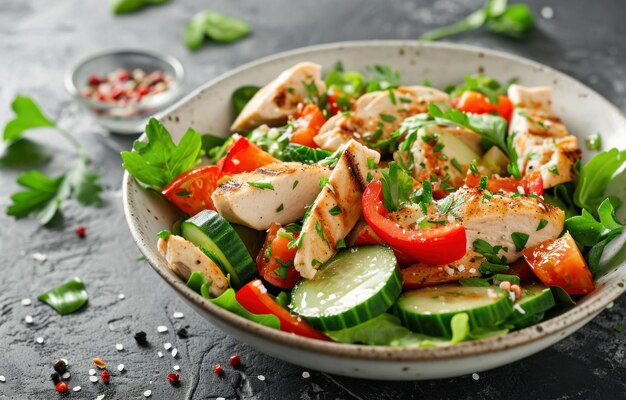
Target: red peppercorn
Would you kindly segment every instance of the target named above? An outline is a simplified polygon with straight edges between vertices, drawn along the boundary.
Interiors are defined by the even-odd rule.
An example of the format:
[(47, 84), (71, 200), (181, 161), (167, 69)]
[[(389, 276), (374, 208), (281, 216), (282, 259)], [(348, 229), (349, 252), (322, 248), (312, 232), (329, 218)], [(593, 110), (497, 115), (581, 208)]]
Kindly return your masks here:
[(128, 81), (131, 77), (131, 73), (127, 70), (122, 70), (118, 73), (117, 78), (120, 81)]
[(213, 367), (214, 372), (218, 375), (222, 375), (223, 374), (223, 370), (220, 364), (215, 364)]
[(108, 370), (104, 370), (101, 374), (101, 378), (103, 382), (103, 383), (108, 384), (110, 381), (110, 372), (109, 374)]
[(238, 355), (234, 355), (229, 358), (229, 362), (233, 367), (237, 368), (240, 364), (241, 363), (240, 356)]
[(167, 375), (167, 378), (172, 385), (178, 385), (180, 381), (180, 376), (179, 374), (171, 373)]
[(56, 392), (60, 393), (64, 393), (68, 392), (69, 388), (67, 383), (62, 381), (59, 381), (55, 386), (55, 388)]
[(118, 86), (116, 86), (111, 89), (111, 96), (114, 100), (118, 100), (119, 99), (124, 95), (124, 89)]
[(89, 85), (94, 86), (96, 86), (103, 82), (102, 81), (98, 76), (94, 75), (93, 75), (89, 77), (88, 81)]
[(75, 234), (80, 238), (85, 238), (86, 236), (86, 227), (81, 225), (82, 226), (78, 226), (75, 230)]
[(136, 93), (142, 96), (148, 94), (149, 90), (150, 89), (146, 86), (140, 86), (136, 89)]

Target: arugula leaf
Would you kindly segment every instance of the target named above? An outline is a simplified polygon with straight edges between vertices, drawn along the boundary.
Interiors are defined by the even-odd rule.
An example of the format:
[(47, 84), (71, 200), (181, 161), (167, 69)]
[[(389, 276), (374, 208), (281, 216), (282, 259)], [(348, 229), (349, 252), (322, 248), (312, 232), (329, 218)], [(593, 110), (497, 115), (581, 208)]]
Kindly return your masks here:
[(261, 88), (257, 86), (242, 86), (234, 91), (231, 97), (231, 101), (235, 109), (235, 114), (238, 116), (246, 105), (252, 98)]
[(11, 106), (16, 115), (15, 118), (8, 122), (5, 127), (3, 137), (5, 141), (9, 142), (19, 139), (23, 133), (27, 130), (40, 127), (56, 127), (55, 123), (45, 116), (39, 107), (30, 97), (24, 96), (17, 96), (13, 101)]
[(517, 178), (521, 176), (520, 172), (517, 166), (518, 155), (513, 144), (513, 135), (507, 135), (507, 122), (502, 117), (488, 114), (467, 114), (457, 109), (450, 107), (441, 109), (436, 105), (431, 102), (428, 106), (429, 113), (437, 121), (441, 123), (456, 125), (465, 127), (477, 133), (481, 136), (481, 143), (485, 150), (495, 145), (506, 154), (511, 162), (507, 168), (510, 174)]
[[(613, 149), (596, 154), (593, 158), (582, 167), (580, 171), (578, 185), (574, 193), (573, 198), (574, 202), (578, 207), (586, 209), (589, 213), (595, 213), (598, 208), (605, 198), (604, 194), (616, 171), (622, 167), (626, 161), (626, 150), (618, 151), (615, 147)], [(612, 202), (615, 207), (619, 206), (617, 198), (611, 198)]]
[(111, 11), (115, 14), (123, 14), (132, 13), (150, 5), (158, 5), (167, 3), (171, 0), (109, 0)]
[(67, 173), (57, 178), (50, 178), (37, 171), (25, 172), (18, 177), (17, 183), (29, 190), (14, 193), (11, 197), (12, 203), (7, 209), (7, 214), (17, 218), (28, 217), (36, 218), (44, 225), (50, 222), (58, 212), (62, 201), (69, 198), (72, 192), (80, 203), (86, 205), (100, 206), (102, 201), (99, 195), (102, 189), (99, 183), (99, 174), (87, 168), (87, 160), (81, 158)]
[(544, 198), (546, 202), (562, 209), (565, 213), (566, 218), (570, 218), (579, 214), (579, 210), (574, 203), (572, 196), (574, 191), (573, 184), (571, 183), (565, 183), (554, 186), (556, 187), (548, 189), (544, 192)]
[(280, 158), (281, 161), (292, 162), (299, 162), (305, 164), (314, 164), (330, 156), (333, 153), (320, 149), (316, 149), (301, 145), (289, 143), (284, 149)]
[(194, 51), (201, 47), (206, 37), (218, 42), (229, 43), (237, 41), (243, 38), (249, 34), (251, 30), (250, 26), (244, 21), (228, 15), (216, 12), (206, 11), (197, 13), (186, 25), (184, 32), (185, 43), (188, 49)]
[(381, 170), (382, 178), (382, 182), (383, 202), (386, 209), (390, 212), (395, 211), (402, 207), (402, 204), (409, 201), (409, 194), (412, 190), (413, 186), (413, 180), (409, 174), (403, 169), (398, 166), (395, 162), (390, 162), (388, 170)]
[(160, 191), (175, 178), (182, 173), (192, 168), (196, 163), (201, 150), (202, 142), (200, 134), (190, 127), (176, 147), (169, 133), (157, 119), (151, 118), (146, 128), (146, 134), (149, 141), (145, 142), (137, 140), (133, 146), (135, 151), (131, 152), (126, 151), (121, 153), (124, 168), (137, 180), (147, 187)]
[(88, 301), (88, 295), (86, 291), (85, 286), (81, 279), (75, 278), (46, 292), (39, 295), (37, 299), (49, 305), (62, 315), (66, 315), (80, 310)]

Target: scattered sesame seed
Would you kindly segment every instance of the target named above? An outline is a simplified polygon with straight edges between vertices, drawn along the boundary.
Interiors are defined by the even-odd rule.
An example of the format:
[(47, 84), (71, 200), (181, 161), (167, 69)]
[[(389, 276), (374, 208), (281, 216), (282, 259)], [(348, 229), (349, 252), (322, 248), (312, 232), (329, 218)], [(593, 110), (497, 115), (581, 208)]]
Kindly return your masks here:
[(89, 371), (88, 371), (90, 376), (92, 376), (96, 374), (96, 373), (95, 369), (89, 369)]
[(463, 272), (466, 268), (463, 264), (460, 264), (457, 268), (459, 272)]
[(44, 338), (42, 337), (37, 337), (36, 340), (37, 343), (42, 344), (44, 343)]
[(172, 348), (172, 344), (168, 342), (169, 343), (166, 343), (163, 345), (165, 350), (170, 350)]
[(468, 271), (473, 274), (477, 272), (478, 271), (474, 268), (472, 268)]
[(122, 351), (124, 348), (122, 344), (119, 343), (115, 345), (115, 346), (118, 351)]
[(32, 304), (31, 300), (28, 298), (26, 298), (21, 300), (21, 304), (25, 306), (28, 306)]
[(265, 376), (261, 375), (258, 375), (257, 378), (261, 381), (265, 381), (266, 377), (265, 379)]
[(73, 389), (74, 392), (79, 392), (81, 390), (81, 386), (75, 386)]
[(61, 376), (62, 379), (66, 380), (70, 378), (71, 376), (70, 372), (68, 371), (64, 373)]
[(99, 395), (98, 395), (95, 400), (103, 400), (105, 397), (105, 395), (103, 394)]
[(541, 16), (545, 19), (552, 19), (554, 15), (554, 11), (551, 7), (547, 6), (541, 9)]
[(178, 371), (180, 370), (180, 366), (178, 365), (174, 365), (173, 368), (174, 370)]
[(163, 353), (160, 351), (158, 351), (157, 354), (159, 358), (162, 358), (163, 357)]
[(176, 358), (176, 357), (178, 353), (177, 347), (176, 349), (175, 347), (172, 351), (172, 357)]
[(32, 255), (32, 257), (35, 261), (44, 262), (46, 261), (47, 257), (46, 255), (38, 252)]
[(167, 326), (161, 325), (162, 326), (158, 326), (157, 329), (158, 332), (161, 333), (167, 332), (168, 330)]
[(6, 382), (6, 380), (5, 376), (1, 375), (0, 376), (0, 382)]
[(26, 315), (24, 319), (26, 324), (31, 324), (33, 323), (33, 319), (31, 315)]
[(122, 293), (121, 292), (118, 296), (119, 301), (120, 300), (124, 300), (125, 299), (125, 295)]
[(151, 390), (145, 390), (143, 394), (146, 398), (151, 396), (152, 393)]
[(89, 378), (91, 382), (95, 383), (98, 382), (98, 377), (96, 376), (90, 376)]
[(455, 270), (447, 266), (442, 267), (449, 276), (454, 275), (455, 271)]
[(184, 318), (184, 314), (181, 312), (174, 312), (173, 314), (173, 318), (180, 319)]
[(123, 371), (125, 367), (124, 364), (119, 364), (117, 367), (118, 371), (121, 372)]
[(473, 379), (477, 381), (478, 379), (479, 381), (479, 374), (477, 373), (473, 373), (472, 376)]
[(302, 374), (302, 376), (304, 379), (308, 379), (310, 377), (310, 373), (306, 371), (305, 370)]
[(217, 397), (216, 400), (227, 400), (223, 397)]

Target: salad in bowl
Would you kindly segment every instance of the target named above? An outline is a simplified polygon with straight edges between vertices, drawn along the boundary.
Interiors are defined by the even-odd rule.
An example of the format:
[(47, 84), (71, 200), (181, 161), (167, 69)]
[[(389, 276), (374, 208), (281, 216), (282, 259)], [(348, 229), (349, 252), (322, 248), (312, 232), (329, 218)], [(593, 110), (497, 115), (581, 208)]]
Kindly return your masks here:
[[(136, 141), (132, 152), (122, 152), (124, 167), (143, 188), (161, 193), (184, 217), (153, 239), (170, 270), (207, 301), (249, 320), (282, 331), (318, 340), (381, 346), (434, 347), (495, 336), (534, 325), (574, 305), (580, 297), (595, 291), (605, 247), (621, 234), (624, 226), (614, 214), (621, 201), (604, 193), (626, 161), (626, 150), (599, 151), (601, 138), (594, 134), (582, 143), (568, 129), (552, 107), (551, 86), (526, 87), (512, 79), (503, 83), (481, 73), (469, 74), (445, 88), (435, 88), (427, 81), (401, 86), (399, 73), (384, 65), (375, 65), (365, 71), (345, 70), (341, 63), (323, 74), (320, 64), (300, 61), (261, 88), (247, 85), (236, 90), (231, 99), (237, 114), (226, 139), (189, 128), (176, 146), (163, 124), (153, 118), (146, 127), (147, 141)], [(587, 163), (581, 163), (581, 144), (597, 152)]]

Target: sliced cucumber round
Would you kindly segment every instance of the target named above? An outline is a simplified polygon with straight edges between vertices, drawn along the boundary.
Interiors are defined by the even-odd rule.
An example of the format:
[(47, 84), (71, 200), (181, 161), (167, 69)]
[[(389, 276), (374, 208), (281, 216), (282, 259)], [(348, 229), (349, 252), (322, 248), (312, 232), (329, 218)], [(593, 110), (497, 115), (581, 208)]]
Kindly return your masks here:
[(459, 313), (468, 313), (470, 328), (489, 328), (494, 327), (505, 320), (513, 312), (512, 303), (507, 292), (497, 287), (484, 287), (449, 285), (441, 285), (404, 292), (395, 304), (394, 311), (400, 318), (404, 325), (413, 331), (439, 337), (451, 338), (452, 334), (450, 323), (453, 316)]
[(202, 249), (222, 270), (225, 275), (230, 275), (230, 281), (232, 286), (237, 289), (255, 276), (257, 272), (257, 268), (244, 243), (230, 223), (216, 212), (209, 210), (204, 210), (181, 224), (181, 232), (183, 237)]
[(385, 312), (395, 301), (402, 289), (402, 280), (394, 253), (390, 248), (382, 246), (362, 246), (343, 250), (320, 268), (312, 280), (302, 279), (297, 283), (292, 292), (290, 309), (317, 328), (324, 331), (337, 330), (354, 326), (371, 319)]
[[(524, 316), (514, 322), (513, 324), (516, 329), (520, 329), (534, 325), (540, 322), (544, 319), (545, 314), (543, 313), (539, 313), (535, 314), (532, 314), (528, 316), (529, 317)], [(508, 322), (509, 321), (505, 321), (505, 326)]]
[[(528, 326), (538, 322), (542, 319), (544, 313), (555, 305), (555, 300), (549, 287), (539, 284), (524, 285), (524, 295), (515, 303), (513, 312), (505, 322), (505, 323), (513, 324), (516, 328), (520, 328)], [(538, 319), (533, 317), (540, 314), (542, 317)], [(531, 323), (528, 321), (536, 321)]]

